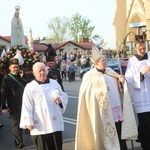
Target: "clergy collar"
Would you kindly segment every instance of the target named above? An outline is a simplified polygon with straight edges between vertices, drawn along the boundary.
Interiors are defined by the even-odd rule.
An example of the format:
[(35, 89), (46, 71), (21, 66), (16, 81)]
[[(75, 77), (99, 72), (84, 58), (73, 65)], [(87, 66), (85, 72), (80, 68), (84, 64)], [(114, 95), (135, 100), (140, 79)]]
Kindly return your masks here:
[(140, 61), (148, 59), (147, 53), (146, 52), (144, 56), (140, 56), (137, 54), (135, 54), (135, 57)]
[(105, 69), (100, 69), (96, 68), (97, 71), (103, 73), (104, 74), (105, 73)]
[(39, 84), (45, 84), (50, 82), (48, 77), (44, 82), (38, 81), (36, 78), (35, 81)]

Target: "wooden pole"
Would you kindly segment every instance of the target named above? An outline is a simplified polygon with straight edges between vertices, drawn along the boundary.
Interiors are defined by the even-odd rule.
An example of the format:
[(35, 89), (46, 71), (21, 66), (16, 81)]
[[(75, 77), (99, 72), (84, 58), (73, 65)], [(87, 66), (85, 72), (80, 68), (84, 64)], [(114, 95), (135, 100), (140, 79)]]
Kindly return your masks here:
[(120, 74), (122, 75), (122, 70), (120, 62), (119, 52), (121, 47), (121, 43), (118, 41), (117, 40), (116, 44), (118, 55), (118, 61)]

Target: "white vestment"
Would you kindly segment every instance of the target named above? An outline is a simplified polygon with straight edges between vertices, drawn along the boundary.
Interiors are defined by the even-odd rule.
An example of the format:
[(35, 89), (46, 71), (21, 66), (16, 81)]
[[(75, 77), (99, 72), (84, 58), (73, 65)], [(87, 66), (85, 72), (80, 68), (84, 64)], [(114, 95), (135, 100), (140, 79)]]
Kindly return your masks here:
[[(146, 73), (144, 76), (144, 80), (142, 81), (140, 81), (140, 73), (145, 66), (149, 65), (148, 59), (139, 61), (135, 56), (134, 56), (129, 59), (127, 68), (125, 76), (128, 83), (130, 87), (130, 90), (133, 102), (136, 112), (136, 113), (149, 112), (150, 110), (150, 72)], [(148, 53), (148, 58), (150, 58), (150, 53)]]
[(3, 49), (3, 50), (0, 57), (4, 57), (6, 53), (5, 49)]
[(114, 119), (115, 122), (122, 121), (123, 121), (123, 114), (121, 100), (120, 94), (118, 88), (118, 83), (117, 78), (111, 77), (110, 75), (104, 74), (104, 77), (105, 81), (108, 91), (108, 97), (110, 101), (110, 104), (111, 106)]
[[(120, 150), (119, 142), (115, 125), (115, 123), (109, 98), (106, 84), (102, 73), (97, 71), (95, 68), (93, 68), (85, 74), (82, 80), (82, 81), (79, 94), (78, 111), (77, 120), (76, 137), (75, 142), (75, 150)], [(127, 117), (124, 118), (128, 119), (132, 119), (131, 123), (129, 125), (127, 120), (125, 123), (122, 130), (126, 131), (130, 131), (126, 134), (124, 133), (123, 139), (130, 139), (131, 136), (133, 140), (137, 138), (137, 133), (135, 119), (133, 114), (132, 105), (129, 109), (125, 107), (131, 115), (131, 118)], [(119, 75), (109, 68), (108, 69), (107, 67), (105, 72), (113, 77), (118, 78)], [(119, 105), (120, 106), (119, 102), (113, 104), (114, 107)], [(133, 130), (131, 134), (127, 134), (132, 130)], [(125, 100), (123, 101), (130, 101), (130, 99)], [(125, 121), (123, 120), (122, 124)], [(118, 115), (117, 118), (119, 118)], [(114, 95), (116, 94), (115, 92)], [(124, 113), (123, 116), (125, 115)]]
[[(58, 131), (62, 131), (64, 130), (64, 126), (62, 113), (64, 113), (68, 102), (68, 96), (62, 90), (60, 86), (57, 82), (56, 80), (50, 79), (50, 83), (43, 84), (39, 84), (34, 80), (27, 84), (24, 90), (23, 97), (22, 108), (20, 126), (21, 128), (25, 128), (26, 125), (32, 125), (34, 126), (34, 130), (30, 131), (31, 135), (39, 135), (51, 133)], [(56, 91), (54, 90), (58, 90), (58, 94), (62, 102), (63, 108), (62, 108), (54, 101), (54, 97), (53, 96), (52, 91)]]

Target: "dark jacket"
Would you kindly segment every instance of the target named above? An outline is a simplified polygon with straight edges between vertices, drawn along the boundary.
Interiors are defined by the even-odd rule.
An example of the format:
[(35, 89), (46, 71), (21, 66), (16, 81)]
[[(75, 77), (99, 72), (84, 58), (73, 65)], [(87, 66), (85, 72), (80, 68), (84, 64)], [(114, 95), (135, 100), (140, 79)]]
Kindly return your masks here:
[[(3, 78), (1, 88), (1, 99), (2, 109), (6, 109), (7, 107), (9, 108), (11, 112), (16, 112), (16, 111), (21, 109), (22, 103), (22, 97), (24, 88), (21, 87), (17, 82), (12, 79), (9, 75), (5, 75)], [(20, 75), (16, 76), (14, 76), (23, 86), (24, 87), (26, 84), (27, 83), (25, 79), (20, 77)]]
[[(0, 90), (1, 88), (2, 80), (4, 75), (0, 74)], [(0, 93), (0, 106), (1, 104), (1, 91)]]
[(51, 69), (50, 69), (48, 74), (48, 78), (54, 79), (57, 80), (57, 81), (60, 85), (63, 91), (64, 91), (64, 86), (63, 88), (62, 80), (60, 74), (60, 70), (59, 70), (55, 68)]

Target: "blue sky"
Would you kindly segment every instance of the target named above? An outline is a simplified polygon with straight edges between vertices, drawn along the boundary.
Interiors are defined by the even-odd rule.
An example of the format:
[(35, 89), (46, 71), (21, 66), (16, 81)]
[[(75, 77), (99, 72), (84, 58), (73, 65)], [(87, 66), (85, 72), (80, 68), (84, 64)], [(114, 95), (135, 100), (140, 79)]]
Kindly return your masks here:
[(115, 10), (115, 1), (113, 0), (3, 0), (0, 4), (0, 35), (4, 36), (12, 34), (11, 33), (11, 20), (14, 14), (15, 10), (15, 6), (19, 4), (21, 7), (20, 13), (20, 17), (23, 23), (24, 33), (24, 34), (28, 36), (29, 34), (29, 28), (32, 28), (33, 38), (40, 37), (48, 36), (49, 34), (48, 23), (50, 19), (57, 17), (65, 17), (69, 18), (76, 13), (79, 13), (82, 17), (86, 17), (87, 19), (91, 20), (91, 24), (89, 25), (94, 25), (95, 27), (93, 34), (97, 34), (101, 36), (107, 40), (107, 47), (114, 48), (115, 46), (114, 35), (114, 31), (113, 24), (112, 26)]

